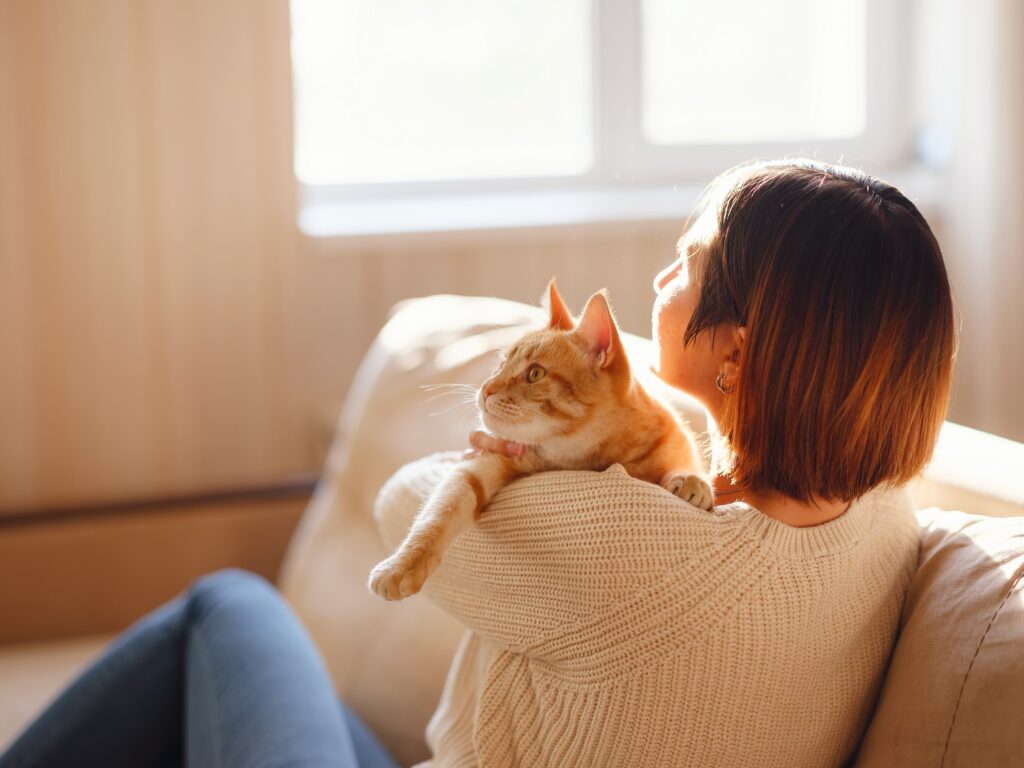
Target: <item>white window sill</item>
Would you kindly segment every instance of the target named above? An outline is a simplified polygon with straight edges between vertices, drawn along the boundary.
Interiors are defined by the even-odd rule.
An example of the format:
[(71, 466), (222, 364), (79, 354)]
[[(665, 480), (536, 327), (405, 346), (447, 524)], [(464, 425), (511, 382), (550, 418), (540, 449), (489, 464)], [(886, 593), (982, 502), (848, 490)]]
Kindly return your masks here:
[[(305, 202), (300, 209), (298, 226), (307, 237), (322, 238), (556, 226), (609, 222), (684, 221), (703, 190), (699, 185), (588, 188), (433, 196), (403, 197), (398, 195), (384, 199)], [(941, 173), (919, 167), (909, 167), (888, 179), (902, 189), (929, 219), (940, 216), (944, 180)]]

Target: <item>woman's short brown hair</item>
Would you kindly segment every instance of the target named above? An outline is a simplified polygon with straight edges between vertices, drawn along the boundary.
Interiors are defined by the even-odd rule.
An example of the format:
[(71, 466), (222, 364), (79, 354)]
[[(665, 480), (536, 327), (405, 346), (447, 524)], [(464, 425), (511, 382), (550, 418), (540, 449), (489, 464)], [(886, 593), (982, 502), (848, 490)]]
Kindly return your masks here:
[(725, 322), (747, 327), (735, 390), (726, 397), (719, 430), (719, 463), (739, 485), (775, 490), (803, 502), (815, 497), (850, 501), (878, 484), (901, 484), (913, 478), (928, 462), (948, 405), (956, 343), (953, 302), (938, 242), (918, 209), (896, 188), (854, 169), (805, 160), (787, 160), (745, 166), (723, 174), (710, 188), (703, 216), (714, 216), (695, 269), (701, 297), (684, 336), (687, 342)]

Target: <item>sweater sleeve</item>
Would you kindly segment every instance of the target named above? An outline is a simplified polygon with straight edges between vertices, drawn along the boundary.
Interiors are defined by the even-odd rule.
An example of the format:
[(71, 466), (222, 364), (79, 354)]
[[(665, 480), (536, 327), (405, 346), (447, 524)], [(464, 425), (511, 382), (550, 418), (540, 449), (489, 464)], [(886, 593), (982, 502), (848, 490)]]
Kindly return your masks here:
[[(714, 545), (713, 528), (721, 516), (692, 507), (658, 486), (631, 477), (617, 464), (603, 472), (562, 471), (541, 473), (513, 482), (497, 494), (476, 525), (454, 540), (424, 589), (430, 598), (473, 630), (504, 647), (526, 653), (548, 646), (585, 625), (598, 634), (606, 622), (609, 632), (623, 617), (622, 608), (655, 596), (670, 577)], [(393, 548), (402, 540), (423, 501), (457, 461), (457, 454), (439, 454), (405, 466), (385, 484), (378, 497), (375, 512), (385, 544)]]

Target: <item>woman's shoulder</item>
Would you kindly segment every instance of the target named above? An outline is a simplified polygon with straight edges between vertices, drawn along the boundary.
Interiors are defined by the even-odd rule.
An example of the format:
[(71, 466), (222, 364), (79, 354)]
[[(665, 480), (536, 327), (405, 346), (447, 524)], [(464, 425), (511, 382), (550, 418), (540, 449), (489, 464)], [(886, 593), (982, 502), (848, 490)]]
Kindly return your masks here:
[[(620, 463), (601, 471), (564, 470), (535, 473), (511, 482), (495, 496), (487, 516), (493, 520), (507, 514), (535, 514), (553, 520), (553, 515), (564, 522), (607, 516), (632, 524), (665, 522), (676, 528), (739, 526), (763, 541), (791, 546), (808, 547), (817, 552), (853, 544), (870, 531), (876, 536), (917, 539), (918, 526), (907, 487), (878, 486), (854, 501), (847, 512), (830, 522), (805, 528), (797, 528), (775, 521), (748, 504), (741, 502), (719, 505), (708, 511), (689, 504), (658, 485), (630, 476)], [(422, 498), (459, 463), (462, 455), (456, 451), (430, 455), (401, 467), (384, 486), (380, 496), (413, 495)]]
[(852, 502), (848, 510), (838, 517), (825, 523), (804, 527), (790, 526), (764, 514), (754, 507), (741, 501), (718, 507), (719, 514), (733, 518), (751, 540), (784, 558), (800, 559), (839, 555), (859, 549), (867, 542), (887, 541), (904, 550), (916, 550), (919, 534), (912, 501), (906, 488), (879, 486)]
[[(717, 519), (729, 516), (729, 511), (722, 508), (709, 512), (690, 505), (660, 486), (629, 475), (621, 464), (614, 464), (602, 471), (574, 470), (559, 470), (534, 473), (511, 482), (496, 496), (492, 505), (499, 508), (528, 501), (535, 505), (563, 505), (568, 510), (592, 510), (613, 507), (623, 513), (684, 515), (698, 519)], [(461, 459), (461, 453), (444, 452), (430, 455), (401, 467), (384, 486), (382, 494), (402, 491), (422, 491), (431, 487), (455, 468)]]
[[(731, 510), (720, 507), (710, 512), (693, 506), (658, 485), (630, 476), (618, 463), (602, 471), (562, 470), (536, 473), (508, 483), (493, 499), (472, 529), (462, 535), (469, 541), (499, 542), (536, 551), (559, 544), (563, 550), (584, 556), (588, 553), (612, 556), (614, 552), (637, 555), (633, 563), (644, 563), (649, 555), (664, 567), (689, 559), (706, 546), (721, 540), (738, 521)], [(375, 511), (380, 527), (396, 537), (411, 525), (410, 510), (415, 509), (458, 463), (460, 453), (435, 454), (403, 466), (380, 491)]]
[(629, 475), (622, 465), (615, 464), (602, 471), (564, 470), (541, 472), (512, 482), (496, 496), (488, 512), (495, 520), (507, 515), (533, 514), (551, 521), (556, 519), (567, 525), (615, 531), (624, 538), (650, 538), (653, 531), (665, 536), (692, 536), (696, 530), (716, 528), (733, 521), (733, 514), (722, 508), (704, 510), (682, 500), (661, 486)]
[(858, 500), (870, 514), (871, 523), (871, 531), (873, 538), (892, 541), (916, 552), (920, 542), (920, 526), (915, 513), (915, 506), (908, 487), (904, 486), (879, 486)]

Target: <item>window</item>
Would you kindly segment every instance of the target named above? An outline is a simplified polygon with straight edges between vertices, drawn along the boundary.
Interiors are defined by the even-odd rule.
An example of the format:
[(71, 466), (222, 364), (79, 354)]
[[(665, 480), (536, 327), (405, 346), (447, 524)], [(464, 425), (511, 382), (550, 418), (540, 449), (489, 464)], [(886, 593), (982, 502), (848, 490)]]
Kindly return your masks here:
[(694, 144), (754, 144), (766, 141), (801, 141), (811, 139), (851, 139), (863, 133), (865, 126), (865, 1), (775, 0), (768, 2), (677, 0), (644, 0), (642, 20), (642, 123), (644, 139), (655, 145)]
[(293, 4), (293, 47), (297, 116), (296, 174), (305, 184), (352, 184), (433, 180), (570, 175), (585, 173), (593, 163), (590, 120), (592, 98), (589, 0), (429, 0), (296, 0)]
[(293, 48), (296, 112), (296, 171), (308, 202), (338, 202), (562, 190), (704, 183), (719, 171), (745, 159), (795, 154), (885, 166), (897, 162), (906, 143), (898, 103), (903, 51), (901, 5), (883, 0), (557, 0), (292, 0)]

